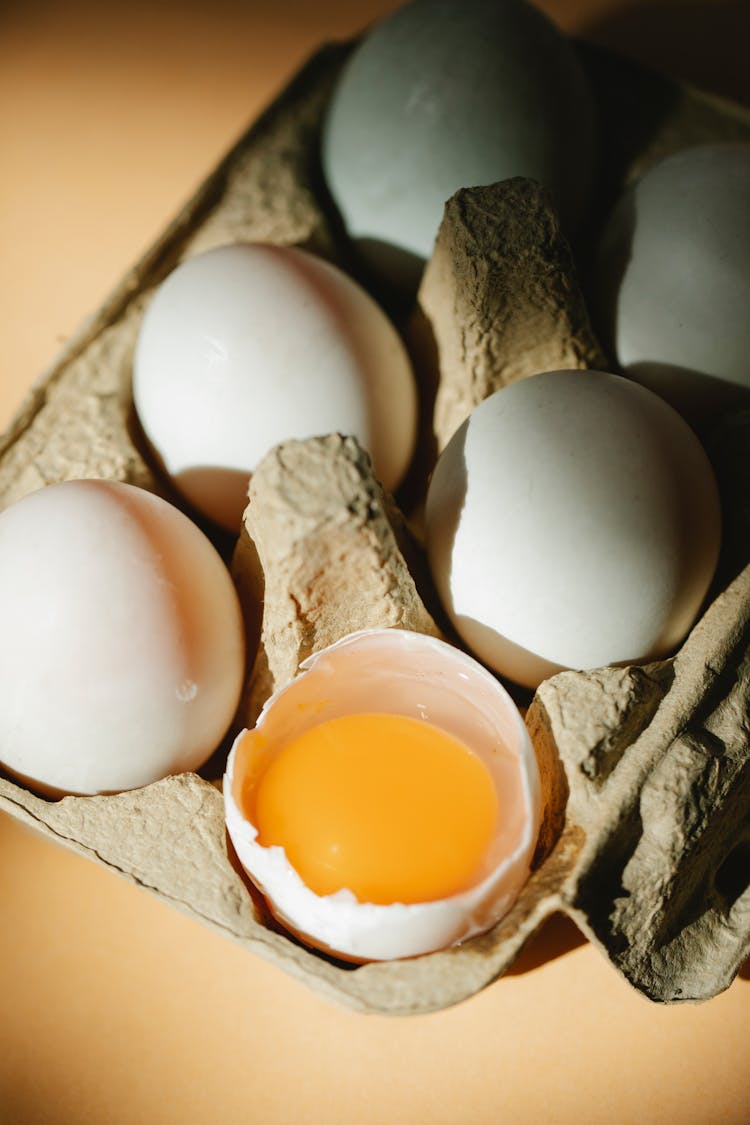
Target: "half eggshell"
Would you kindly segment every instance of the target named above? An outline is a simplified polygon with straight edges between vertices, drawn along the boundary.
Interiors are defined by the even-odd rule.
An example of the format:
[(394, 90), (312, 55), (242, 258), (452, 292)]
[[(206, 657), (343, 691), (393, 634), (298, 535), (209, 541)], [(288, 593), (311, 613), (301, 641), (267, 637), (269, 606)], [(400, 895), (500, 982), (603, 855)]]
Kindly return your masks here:
[[(510, 908), (528, 877), (541, 821), (541, 785), (533, 749), (521, 715), (503, 686), (471, 657), (442, 640), (403, 630), (383, 629), (356, 632), (305, 660), (300, 675), (268, 700), (254, 729), (240, 733), (231, 751), (223, 784), (228, 832), (243, 867), (278, 919), (298, 936), (326, 952), (354, 961), (385, 960), (412, 956), (448, 947), (491, 928)], [(256, 828), (242, 812), (242, 791), (255, 785), (277, 752), (309, 728), (345, 714), (374, 712), (399, 714), (431, 723), (466, 744), (487, 765), (499, 800), (498, 824), (479, 880), (464, 892), (425, 903), (361, 904), (349, 889), (321, 897), (308, 888), (287, 860), (283, 847), (258, 844)]]

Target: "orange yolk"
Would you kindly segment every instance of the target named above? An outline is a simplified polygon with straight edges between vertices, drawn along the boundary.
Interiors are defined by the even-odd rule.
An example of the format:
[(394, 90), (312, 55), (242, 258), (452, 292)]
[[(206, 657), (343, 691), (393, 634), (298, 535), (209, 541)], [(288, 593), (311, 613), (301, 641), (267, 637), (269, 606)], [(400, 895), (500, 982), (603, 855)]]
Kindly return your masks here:
[(322, 896), (347, 887), (362, 902), (386, 904), (432, 901), (457, 893), (477, 882), (496, 826), (499, 801), (487, 766), (463, 743), (427, 722), (392, 714), (350, 714), (321, 723), (282, 747), (258, 782), (253, 817), (262, 846), (283, 845), (288, 860), (311, 890)]

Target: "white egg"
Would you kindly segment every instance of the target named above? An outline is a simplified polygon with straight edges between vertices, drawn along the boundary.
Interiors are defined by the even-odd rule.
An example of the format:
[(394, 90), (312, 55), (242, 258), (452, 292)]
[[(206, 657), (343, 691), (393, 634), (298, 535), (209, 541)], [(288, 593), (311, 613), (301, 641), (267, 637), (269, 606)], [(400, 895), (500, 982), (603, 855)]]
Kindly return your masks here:
[(537, 375), (496, 392), (477, 407), (443, 450), (430, 483), (426, 506), (426, 540), (431, 570), (443, 605), (468, 648), (498, 672), (530, 688), (562, 668), (581, 669), (660, 658), (674, 649), (694, 622), (714, 574), (720, 545), (720, 513), (717, 487), (709, 461), (696, 436), (679, 415), (658, 396), (623, 377), (597, 372), (560, 371)]
[(165, 776), (200, 767), (217, 748), (234, 715), (239, 700), (244, 666), (244, 636), (239, 602), (227, 570), (212, 544), (182, 513), (163, 500), (136, 487), (104, 481), (84, 480), (52, 485), (23, 498), (0, 514), (0, 766), (43, 791), (86, 795), (141, 787)]
[(695, 419), (741, 398), (750, 399), (750, 143), (700, 145), (675, 153), (652, 166), (620, 199), (607, 223), (600, 241), (593, 294), (602, 331), (624, 373), (662, 395), (686, 416)]
[[(534, 753), (520, 713), (498, 681), (471, 657), (443, 641), (399, 630), (373, 630), (352, 634), (303, 663), (301, 675), (268, 701), (255, 728), (239, 735), (230, 754), (223, 786), (228, 832), (243, 868), (267, 899), (273, 913), (291, 931), (319, 949), (354, 961), (379, 960), (411, 956), (450, 946), (490, 927), (507, 912), (528, 877), (541, 819), (540, 781)], [(315, 894), (290, 863), (283, 847), (259, 844), (257, 827), (248, 816), (246, 793), (256, 788), (278, 755), (297, 736), (335, 717), (377, 713), (410, 717), (454, 736), (487, 767), (498, 801), (498, 820), (474, 883), (457, 893), (430, 901), (361, 902), (346, 886), (330, 894)], [(346, 851), (347, 840), (336, 839), (336, 851)], [(359, 795), (366, 800), (376, 800), (368, 790)]]
[(394, 327), (371, 297), (339, 269), (298, 249), (258, 244), (238, 244), (214, 249), (183, 262), (160, 286), (146, 312), (137, 343), (133, 374), (134, 404), (145, 434), (177, 489), (194, 508), (229, 530), (238, 530), (245, 505), (249, 474), (270, 448), (284, 440), (340, 432), (357, 436), (372, 457), (376, 474), (388, 490), (395, 489), (409, 466), (416, 438), (417, 403), (415, 383), (406, 351)]
[(584, 215), (592, 185), (596, 143), (593, 99), (573, 47), (541, 12), (523, 0), (417, 0), (392, 12), (367, 33), (345, 65), (324, 122), (322, 161), (326, 181), (349, 233), (375, 274), (401, 289), (414, 289), (425, 260), (430, 256), (446, 202), (459, 188), (484, 185), (520, 175), (538, 180), (550, 190), (569, 230), (574, 230)]

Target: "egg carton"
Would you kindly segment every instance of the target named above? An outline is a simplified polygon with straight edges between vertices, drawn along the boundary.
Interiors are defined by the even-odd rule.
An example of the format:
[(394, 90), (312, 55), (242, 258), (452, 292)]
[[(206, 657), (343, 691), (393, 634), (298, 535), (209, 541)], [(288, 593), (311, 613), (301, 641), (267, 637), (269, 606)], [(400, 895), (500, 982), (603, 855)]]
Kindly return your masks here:
[[(510, 913), (489, 932), (458, 947), (408, 960), (351, 966), (309, 950), (280, 929), (246, 880), (226, 839), (220, 782), (226, 746), (203, 769), (120, 794), (47, 800), (0, 774), (0, 808), (82, 855), (86, 855), (273, 962), (336, 1001), (363, 1011), (404, 1014), (441, 1009), (464, 999), (501, 977), (542, 922), (557, 911), (567, 914), (633, 986), (653, 1001), (706, 1000), (728, 986), (750, 953), (750, 464), (747, 454), (750, 414), (738, 412), (705, 437), (720, 480), (726, 523), (722, 564), (705, 613), (674, 657), (650, 665), (560, 673), (542, 684), (531, 700), (520, 698), (539, 759), (547, 806), (531, 878)], [(522, 180), (460, 193), (451, 201), (413, 313), (400, 321), (421, 376), (426, 414), (436, 396), (437, 433), (425, 422), (415, 468), (396, 502), (382, 490), (356, 440), (334, 434), (274, 448), (255, 473), (241, 537), (214, 539), (232, 566), (244, 606), (263, 605), (262, 617), (247, 616), (259, 651), (241, 705), (241, 722), (251, 722), (270, 692), (289, 681), (306, 655), (356, 629), (386, 625), (445, 635), (415, 529), (427, 466), (456, 420), (500, 384), (552, 367), (609, 367), (591, 329), (573, 258), (543, 191)], [(180, 260), (215, 245), (248, 239), (303, 246), (357, 274), (355, 258), (328, 202), (317, 160), (320, 120), (350, 43), (323, 47), (242, 138), (36, 385), (0, 443), (0, 508), (53, 481), (92, 476), (125, 481), (176, 499), (150, 462), (131, 404), (131, 362), (142, 314), (156, 286)], [(575, 44), (597, 95), (603, 152), (595, 226), (624, 185), (656, 158), (690, 144), (719, 139), (750, 140), (750, 113), (632, 65), (602, 49)], [(504, 250), (470, 292), (462, 229), (480, 245), (502, 229)], [(429, 380), (438, 353), (441, 367), (438, 391)], [(468, 331), (461, 309), (482, 310)]]

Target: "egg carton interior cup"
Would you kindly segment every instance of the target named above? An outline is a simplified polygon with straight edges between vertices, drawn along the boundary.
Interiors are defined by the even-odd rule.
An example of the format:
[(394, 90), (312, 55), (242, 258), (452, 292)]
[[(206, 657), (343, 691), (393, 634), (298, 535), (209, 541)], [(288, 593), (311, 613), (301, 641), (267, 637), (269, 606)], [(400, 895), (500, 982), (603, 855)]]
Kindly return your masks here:
[[(711, 446), (727, 519), (725, 555), (710, 606), (674, 658), (644, 667), (561, 673), (540, 686), (526, 716), (539, 758), (548, 808), (532, 877), (509, 913), (493, 930), (458, 947), (410, 960), (350, 967), (310, 951), (279, 930), (245, 882), (227, 842), (218, 768), (203, 775), (186, 774), (118, 795), (46, 800), (0, 775), (0, 808), (81, 854), (87, 855), (290, 972), (336, 1001), (360, 1010), (404, 1014), (434, 1010), (461, 1001), (501, 976), (546, 917), (564, 911), (640, 993), (660, 1002), (707, 999), (728, 986), (750, 951), (750, 774), (748, 720), (750, 705), (750, 472), (747, 455), (750, 420), (746, 412), (718, 425)], [(133, 483), (174, 499), (170, 488), (153, 467), (133, 413), (130, 381), (133, 350), (143, 310), (156, 286), (181, 259), (212, 246), (244, 239), (301, 245), (353, 271), (357, 267), (322, 186), (317, 156), (321, 116), (349, 45), (323, 48), (243, 137), (42, 378), (0, 442), (0, 508), (49, 483), (86, 476)], [(349, 631), (388, 623), (432, 633), (440, 632), (421, 599), (421, 556), (392, 501), (380, 491), (360, 450), (332, 439), (324, 449), (335, 488), (322, 481), (322, 510), (298, 535), (302, 546), (325, 542), (326, 508), (341, 502), (344, 475), (352, 490), (352, 549), (371, 552), (374, 566), (396, 576), (394, 596), (372, 587), (372, 601), (348, 618), (340, 606), (326, 617), (321, 635), (296, 634), (293, 651), (279, 654), (268, 618), (288, 576), (270, 564), (265, 572), (246, 526), (234, 553), (240, 589), (265, 584), (267, 597), (259, 653), (244, 703), (250, 712), (315, 648)], [(594, 223), (626, 182), (659, 156), (707, 139), (750, 140), (750, 114), (641, 70), (599, 49), (578, 45), (597, 97), (601, 137), (601, 187)], [(591, 339), (581, 366), (592, 365), (598, 346)]]

